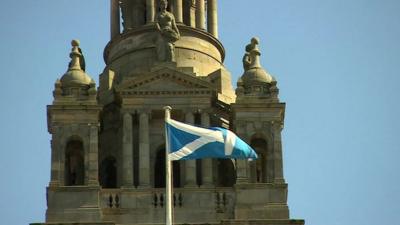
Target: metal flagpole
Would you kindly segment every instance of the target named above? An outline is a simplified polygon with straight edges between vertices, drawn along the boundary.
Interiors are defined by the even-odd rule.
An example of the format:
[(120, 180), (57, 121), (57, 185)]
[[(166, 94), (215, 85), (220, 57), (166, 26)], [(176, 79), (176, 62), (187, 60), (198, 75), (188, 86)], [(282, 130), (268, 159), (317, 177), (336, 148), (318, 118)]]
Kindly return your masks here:
[(173, 224), (172, 219), (172, 179), (171, 166), (171, 162), (169, 158), (169, 155), (170, 149), (167, 131), (166, 122), (169, 121), (170, 117), (170, 111), (173, 109), (169, 106), (165, 106), (164, 108), (165, 112), (165, 142), (166, 140), (165, 147), (165, 153), (166, 173), (166, 205), (165, 203), (166, 211), (166, 225), (171, 225)]

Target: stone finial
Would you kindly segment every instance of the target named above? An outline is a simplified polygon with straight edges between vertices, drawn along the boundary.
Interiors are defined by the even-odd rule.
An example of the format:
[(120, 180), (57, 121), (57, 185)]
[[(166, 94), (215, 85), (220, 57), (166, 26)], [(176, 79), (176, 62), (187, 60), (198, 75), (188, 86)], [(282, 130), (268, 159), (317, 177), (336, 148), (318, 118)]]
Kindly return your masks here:
[(260, 63), (260, 57), (261, 53), (258, 46), (260, 42), (258, 38), (254, 36), (251, 40), (250, 45), (249, 43), (246, 47), (246, 51), (243, 57), (243, 61), (244, 73), (242, 76), (242, 78), (244, 85), (248, 85), (248, 84), (256, 82), (260, 82), (271, 83), (274, 79), (273, 77), (264, 70)]
[(242, 60), (244, 69), (244, 73), (237, 82), (237, 86), (236, 93), (239, 97), (243, 95), (250, 96), (261, 96), (266, 97), (272, 101), (278, 101), (278, 94), (279, 90), (276, 86), (276, 80), (262, 67), (260, 63), (260, 59), (261, 53), (259, 49), (259, 45), (260, 41), (257, 37), (253, 37), (250, 42), (245, 49), (246, 51), (244, 55)]
[(81, 49), (79, 48), (80, 42), (77, 40), (72, 40), (71, 43), (72, 48), (69, 55), (71, 59), (70, 63), (69, 63), (67, 72), (60, 79), (56, 81), (55, 86), (54, 92), (53, 92), (55, 104), (62, 104), (65, 102), (73, 101), (77, 99), (80, 101), (86, 101), (91, 103), (89, 104), (96, 104), (96, 99), (97, 93), (95, 81), (86, 73), (82, 67), (84, 65), (84, 61)]
[(258, 47), (259, 43), (259, 38), (255, 37), (254, 36), (251, 40), (250, 44), (246, 45), (245, 51), (246, 49), (246, 51), (243, 58), (243, 66), (245, 71), (246, 71), (253, 68), (261, 68), (260, 61), (260, 57), (261, 53)]
[[(75, 39), (71, 41), (72, 49), (70, 55), (71, 61), (69, 64), (69, 69), (73, 69), (71, 68), (74, 67), (74, 69), (80, 69), (84, 71), (85, 71), (85, 60), (80, 47), (80, 41)], [(75, 55), (77, 59), (78, 58), (77, 62), (75, 62), (73, 63)]]
[(60, 81), (63, 87), (77, 86), (88, 85), (90, 84), (92, 79), (86, 74), (84, 68), (85, 62), (82, 54), (82, 50), (79, 48), (80, 42), (77, 40), (72, 40), (71, 42), (72, 48), (69, 56), (70, 56), (71, 60), (68, 66), (68, 70), (67, 71), (62, 77)]
[(71, 60), (69, 64), (69, 71), (72, 70), (81, 70), (81, 67), (79, 57), (82, 56), (82, 55), (79, 50), (79, 46), (80, 44), (79, 40), (73, 40), (71, 41), (72, 49), (70, 55)]

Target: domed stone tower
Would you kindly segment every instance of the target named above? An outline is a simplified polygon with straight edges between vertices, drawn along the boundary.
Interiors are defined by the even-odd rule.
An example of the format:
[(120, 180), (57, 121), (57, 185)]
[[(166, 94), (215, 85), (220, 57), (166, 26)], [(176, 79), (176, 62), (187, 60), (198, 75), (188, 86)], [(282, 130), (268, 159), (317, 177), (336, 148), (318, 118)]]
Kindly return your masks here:
[(49, 186), (47, 189), (47, 202), (46, 221), (69, 221), (73, 218), (79, 217), (79, 220), (85, 221), (98, 220), (101, 216), (102, 212), (98, 205), (99, 200), (98, 195), (100, 189), (98, 179), (98, 147), (99, 117), (101, 108), (98, 104), (96, 97), (97, 97), (96, 85), (94, 81), (84, 70), (84, 58), (79, 47), (79, 41), (74, 40), (72, 43), (72, 49), (70, 54), (71, 60), (66, 73), (55, 84), (53, 104), (47, 107), (48, 123), (48, 131), (52, 135), (51, 146), (51, 173)]
[[(111, 86), (118, 86), (130, 79), (137, 79), (164, 68), (170, 68), (180, 73), (199, 78), (212, 84), (218, 88), (219, 97), (229, 104), (235, 100), (234, 92), (231, 86), (230, 76), (223, 66), (225, 54), (224, 48), (218, 39), (217, 14), (217, 0), (211, 0), (187, 0), (163, 1), (153, 0), (149, 1), (141, 0), (124, 0), (119, 2), (113, 0), (111, 11), (111, 40), (106, 47), (104, 53), (104, 58), (107, 65), (101, 78), (100, 89), (100, 99), (105, 103), (111, 102), (110, 93), (105, 90), (112, 90)], [(120, 34), (120, 12), (122, 12), (122, 24), (123, 30)]]
[(287, 186), (283, 176), (281, 136), (283, 125), (285, 105), (278, 100), (277, 81), (260, 65), (259, 39), (253, 38), (247, 47), (243, 60), (244, 72), (237, 84), (236, 93), (231, 84), (231, 76), (223, 64), (225, 51), (218, 37), (217, 0), (111, 0), (111, 39), (104, 51), (105, 68), (100, 76), (100, 83), (97, 91), (94, 81), (85, 72), (85, 61), (77, 40), (72, 42), (71, 60), (68, 70), (55, 85), (53, 105), (48, 106), (48, 124), (52, 139), (51, 180), (47, 189), (47, 201), (46, 224), (165, 224), (165, 164), (164, 105), (172, 106), (172, 119), (203, 127), (218, 126), (233, 130), (256, 150), (261, 159), (251, 162), (242, 160), (210, 159), (179, 161), (173, 163), (173, 190), (174, 222), (178, 224), (290, 224), (303, 225), (304, 220), (290, 220), (287, 202)]

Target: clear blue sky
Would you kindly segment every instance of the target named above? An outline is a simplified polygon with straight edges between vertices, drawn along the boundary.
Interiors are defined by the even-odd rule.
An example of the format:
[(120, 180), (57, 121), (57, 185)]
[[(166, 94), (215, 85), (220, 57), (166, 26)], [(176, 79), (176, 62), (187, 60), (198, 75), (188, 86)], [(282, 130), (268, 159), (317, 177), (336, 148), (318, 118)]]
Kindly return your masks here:
[[(289, 205), (292, 218), (304, 218), (309, 225), (359, 225), (398, 224), (400, 208), (400, 149), (398, 141), (400, 137), (400, 0), (257, 0), (219, 0), (220, 38), (227, 52), (225, 64), (232, 74), (234, 82), (242, 72), (241, 63), (244, 47), (253, 35), (261, 38), (262, 65), (278, 79), (281, 100), (287, 103), (286, 123), (283, 135), (284, 143), (284, 166), (286, 179), (289, 184)], [(0, 93), (2, 105), (0, 113), (0, 169), (1, 185), (0, 216), (2, 224), (15, 225), (44, 221), (45, 205), (45, 188), (49, 181), (50, 165), (50, 136), (47, 132), (46, 117), (46, 105), (51, 103), (54, 81), (66, 71), (71, 38), (79, 38), (87, 61), (87, 71), (96, 81), (104, 66), (102, 51), (109, 38), (108, 0), (23, 0), (19, 1), (3, 1), (0, 10), (0, 46), (1, 84)]]

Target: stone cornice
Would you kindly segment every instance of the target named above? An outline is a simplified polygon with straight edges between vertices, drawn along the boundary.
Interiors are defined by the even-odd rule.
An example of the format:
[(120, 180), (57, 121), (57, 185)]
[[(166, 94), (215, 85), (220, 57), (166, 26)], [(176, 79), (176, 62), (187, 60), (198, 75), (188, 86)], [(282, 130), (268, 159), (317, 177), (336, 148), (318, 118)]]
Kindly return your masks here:
[(73, 104), (63, 105), (59, 104), (61, 105), (48, 105), (47, 108), (49, 110), (74, 110), (97, 111), (101, 111), (102, 107), (99, 105), (85, 105)]
[(241, 104), (235, 103), (231, 104), (232, 109), (236, 111), (247, 111), (247, 112), (263, 110), (264, 109), (268, 109), (279, 108), (285, 110), (286, 103), (282, 102), (278, 102), (280, 103), (260, 103), (256, 104), (252, 103), (247, 104), (239, 103)]

